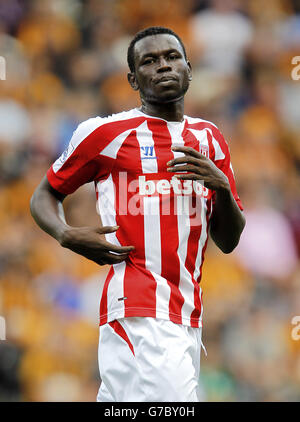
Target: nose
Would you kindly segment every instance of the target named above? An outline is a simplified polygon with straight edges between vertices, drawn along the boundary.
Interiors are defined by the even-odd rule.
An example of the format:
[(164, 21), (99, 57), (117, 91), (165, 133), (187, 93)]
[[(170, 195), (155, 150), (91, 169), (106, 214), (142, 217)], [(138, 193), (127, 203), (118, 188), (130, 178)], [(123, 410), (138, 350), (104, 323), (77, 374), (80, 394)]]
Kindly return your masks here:
[(165, 57), (160, 57), (158, 64), (157, 72), (159, 73), (167, 71), (171, 71), (172, 69), (168, 61)]

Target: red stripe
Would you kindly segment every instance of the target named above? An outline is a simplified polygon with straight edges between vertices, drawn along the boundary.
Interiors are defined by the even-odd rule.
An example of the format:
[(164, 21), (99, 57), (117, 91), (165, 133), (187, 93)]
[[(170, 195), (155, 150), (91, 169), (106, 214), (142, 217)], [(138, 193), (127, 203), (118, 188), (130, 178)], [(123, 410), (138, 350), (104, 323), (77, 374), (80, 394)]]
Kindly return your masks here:
[(212, 200), (208, 200), (207, 203), (206, 224), (207, 222), (206, 227), (207, 235), (205, 244), (202, 250), (202, 254), (200, 270), (199, 276), (197, 280), (198, 283), (200, 283), (202, 275), (202, 270), (204, 259), (204, 257), (207, 246), (209, 236), (208, 235), (209, 227), (209, 223), (212, 207)]
[(167, 126), (167, 122), (162, 120), (154, 119), (150, 119), (147, 121), (148, 125), (148, 129), (152, 132), (154, 143), (154, 147), (157, 157), (157, 161), (158, 173), (163, 172), (163, 173), (167, 172), (167, 162), (175, 157), (171, 149), (172, 143), (171, 137)]
[(211, 212), (212, 205), (212, 201), (210, 198), (206, 203), (207, 207), (206, 216), (206, 240), (201, 253), (201, 263), (199, 271), (199, 275), (196, 281), (195, 280), (194, 298), (195, 308), (191, 315), (191, 325), (194, 326), (193, 324), (193, 320), (195, 320), (199, 321), (201, 315), (203, 303), (202, 305), (202, 296), (200, 299), (200, 286), (199, 284), (201, 280), (202, 274), (202, 268), (204, 260), (204, 255), (207, 247), (208, 239), (208, 234), (209, 220)]
[[(174, 195), (169, 195), (166, 199), (169, 203), (170, 207), (170, 211), (168, 215), (164, 215), (161, 210), (164, 209), (163, 201), (166, 198), (160, 194), (160, 202), (161, 206), (160, 217), (161, 247), (161, 276), (166, 279), (170, 287), (169, 310), (169, 317), (172, 322), (182, 324), (182, 318), (181, 311), (185, 299), (179, 289), (180, 277), (180, 264), (177, 252), (179, 243), (177, 215), (175, 213), (175, 200)], [(163, 121), (152, 120), (148, 122), (148, 128), (152, 131), (156, 154), (157, 156), (158, 172), (162, 173), (166, 173), (167, 166), (167, 162), (175, 157), (171, 149), (172, 141), (170, 133), (167, 126), (167, 123)], [(174, 259), (169, 259), (171, 255)]]
[(109, 322), (109, 324), (118, 335), (127, 343), (134, 356), (135, 354), (134, 349), (132, 344), (129, 339), (126, 332), (122, 326), (119, 321), (115, 320), (111, 322)]
[[(199, 220), (199, 225), (195, 225), (195, 221), (191, 221), (190, 229), (190, 233), (188, 241), (187, 250), (187, 254), (186, 258), (185, 265), (189, 272), (191, 276), (192, 281), (194, 285), (194, 310), (192, 311), (190, 319), (192, 327), (199, 327), (199, 318), (201, 311), (201, 303), (199, 299), (199, 286), (194, 278), (194, 274), (196, 262), (199, 246), (199, 242), (202, 230), (202, 223), (200, 218)], [(191, 147), (199, 151), (199, 142), (195, 136), (189, 130), (185, 130), (184, 142), (185, 146)], [(189, 220), (196, 219), (192, 215)], [(197, 204), (193, 201), (193, 208)], [(195, 201), (195, 194), (193, 194), (193, 199)]]
[(102, 325), (106, 323), (107, 321), (107, 294), (108, 286), (114, 274), (114, 270), (113, 266), (111, 266), (109, 272), (105, 281), (103, 290), (100, 303), (100, 325)]

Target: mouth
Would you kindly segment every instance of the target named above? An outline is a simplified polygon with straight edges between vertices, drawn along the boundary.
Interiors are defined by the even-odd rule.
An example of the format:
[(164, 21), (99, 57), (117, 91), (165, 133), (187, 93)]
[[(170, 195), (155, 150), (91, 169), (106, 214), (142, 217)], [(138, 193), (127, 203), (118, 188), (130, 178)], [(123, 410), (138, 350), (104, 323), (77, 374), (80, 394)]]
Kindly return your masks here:
[(166, 84), (172, 82), (177, 82), (177, 79), (174, 77), (166, 76), (164, 77), (163, 77), (155, 81), (155, 84)]

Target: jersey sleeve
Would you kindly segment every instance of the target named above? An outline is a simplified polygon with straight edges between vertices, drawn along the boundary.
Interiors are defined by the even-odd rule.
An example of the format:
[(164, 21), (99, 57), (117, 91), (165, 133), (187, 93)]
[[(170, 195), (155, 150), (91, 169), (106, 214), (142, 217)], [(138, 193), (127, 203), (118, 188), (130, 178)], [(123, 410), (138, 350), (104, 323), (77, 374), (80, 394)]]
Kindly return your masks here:
[(59, 192), (66, 195), (70, 194), (77, 190), (82, 185), (97, 180), (103, 177), (109, 166), (106, 162), (108, 158), (99, 156), (99, 151), (101, 148), (101, 140), (98, 133), (102, 118), (97, 117), (88, 120), (80, 124), (74, 132), (67, 148), (61, 155), (52, 165), (47, 172), (47, 178), (52, 187)]
[[(230, 152), (228, 144), (221, 133), (218, 128), (214, 128), (213, 133), (213, 141), (214, 153), (212, 159), (215, 165), (227, 176), (230, 186), (232, 194), (239, 208), (243, 211), (243, 206), (237, 192), (236, 185), (233, 168), (231, 162)], [(213, 196), (213, 204), (215, 201), (215, 193)]]

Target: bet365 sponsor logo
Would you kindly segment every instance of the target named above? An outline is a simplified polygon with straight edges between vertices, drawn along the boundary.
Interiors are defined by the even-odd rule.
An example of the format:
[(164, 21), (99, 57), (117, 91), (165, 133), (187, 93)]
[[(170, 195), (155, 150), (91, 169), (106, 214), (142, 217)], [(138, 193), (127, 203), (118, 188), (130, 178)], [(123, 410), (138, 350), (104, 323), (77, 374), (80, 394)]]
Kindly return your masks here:
[(292, 339), (296, 341), (300, 340), (300, 316), (294, 316), (291, 321), (292, 325), (294, 325), (294, 326), (291, 333)]
[(5, 318), (2, 316), (0, 316), (0, 340), (6, 340), (6, 325)]
[(199, 181), (185, 180), (182, 181), (173, 176), (170, 181), (166, 179), (152, 180), (146, 180), (146, 176), (139, 176), (138, 178), (139, 194), (143, 196), (146, 195), (155, 195), (159, 194), (164, 195), (169, 195), (172, 193), (176, 195), (190, 195), (194, 193), (197, 195), (207, 198), (209, 190), (202, 184)]
[[(207, 200), (211, 199), (212, 191), (208, 189), (199, 181), (177, 179), (175, 176), (170, 177), (170, 173), (161, 174), (133, 175), (121, 171), (118, 176), (119, 182), (115, 188), (119, 210), (119, 215), (129, 215), (133, 216), (142, 215), (146, 216), (149, 215), (173, 215), (182, 216), (188, 225), (198, 225), (202, 224), (201, 220)], [(109, 203), (103, 203), (103, 212), (109, 212)], [(188, 222), (185, 217), (189, 217)]]

